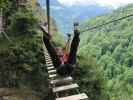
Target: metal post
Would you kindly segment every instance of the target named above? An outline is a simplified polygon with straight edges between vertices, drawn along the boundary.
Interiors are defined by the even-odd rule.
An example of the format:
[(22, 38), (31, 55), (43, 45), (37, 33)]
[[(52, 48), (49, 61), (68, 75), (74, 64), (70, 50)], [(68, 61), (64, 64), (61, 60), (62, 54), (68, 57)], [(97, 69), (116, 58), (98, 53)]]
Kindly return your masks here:
[(50, 1), (48, 0), (46, 0), (47, 13), (47, 17), (48, 27), (48, 33), (50, 33)]

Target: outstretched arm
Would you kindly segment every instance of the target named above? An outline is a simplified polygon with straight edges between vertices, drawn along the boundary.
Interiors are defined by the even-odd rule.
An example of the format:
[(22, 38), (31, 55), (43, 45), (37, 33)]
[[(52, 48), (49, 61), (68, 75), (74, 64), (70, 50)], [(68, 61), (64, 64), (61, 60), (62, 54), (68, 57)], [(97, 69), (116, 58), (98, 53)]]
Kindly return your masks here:
[(51, 39), (51, 34), (47, 32), (47, 27), (42, 25), (40, 25), (40, 29), (42, 30), (43, 34), (43, 38)]
[(50, 55), (52, 60), (55, 67), (58, 67), (61, 63), (56, 51), (55, 50), (55, 49), (51, 43), (50, 40), (51, 36), (46, 32), (45, 27), (40, 26), (40, 27), (43, 32), (43, 41)]
[(79, 24), (78, 23), (74, 23), (74, 36), (71, 44), (69, 57), (67, 62), (70, 64), (72, 64), (72, 65), (76, 63), (76, 56), (79, 44), (80, 40), (79, 36), (80, 34), (79, 27), (78, 29)]

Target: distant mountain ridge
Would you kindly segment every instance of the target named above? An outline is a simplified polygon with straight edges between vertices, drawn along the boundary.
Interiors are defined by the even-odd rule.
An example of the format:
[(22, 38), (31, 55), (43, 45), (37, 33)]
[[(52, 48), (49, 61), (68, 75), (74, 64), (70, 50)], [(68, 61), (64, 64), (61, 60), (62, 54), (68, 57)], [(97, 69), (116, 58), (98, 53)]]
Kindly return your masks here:
[[(50, 5), (51, 3), (51, 14), (54, 19), (55, 19), (58, 26), (59, 30), (63, 33), (71, 32), (72, 30), (73, 22), (75, 21), (79, 21), (79, 22), (89, 18), (92, 17), (96, 16), (100, 14), (106, 13), (110, 11), (112, 11), (112, 9), (104, 7), (103, 7), (96, 5), (89, 5), (87, 6), (86, 4), (86, 6), (78, 4), (77, 5), (67, 6), (62, 5), (61, 3), (56, 0), (51, 0)], [(45, 2), (44, 5), (46, 4)]]

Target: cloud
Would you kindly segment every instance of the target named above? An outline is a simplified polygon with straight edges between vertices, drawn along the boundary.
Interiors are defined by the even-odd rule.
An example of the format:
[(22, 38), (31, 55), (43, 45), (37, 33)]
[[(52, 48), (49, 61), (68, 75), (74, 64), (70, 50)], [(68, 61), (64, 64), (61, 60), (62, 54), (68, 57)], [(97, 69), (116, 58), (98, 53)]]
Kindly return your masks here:
[(125, 5), (132, 3), (133, 3), (133, 0), (57, 0), (62, 4), (67, 6), (71, 6), (76, 4), (89, 5), (96, 4), (102, 6), (112, 7), (115, 8)]
[(53, 6), (52, 4), (51, 8), (55, 10), (59, 10), (64, 9), (62, 7), (58, 6)]

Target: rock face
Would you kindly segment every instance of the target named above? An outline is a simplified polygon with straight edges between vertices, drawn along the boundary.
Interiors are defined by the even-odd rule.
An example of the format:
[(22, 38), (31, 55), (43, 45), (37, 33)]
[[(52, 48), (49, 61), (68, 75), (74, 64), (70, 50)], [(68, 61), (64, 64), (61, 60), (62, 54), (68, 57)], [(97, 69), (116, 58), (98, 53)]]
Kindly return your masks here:
[(41, 100), (39, 96), (37, 96), (33, 93), (28, 91), (29, 92), (24, 92), (21, 90), (14, 89), (4, 88), (0, 88), (0, 100)]

